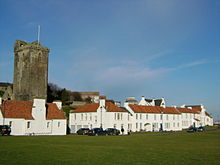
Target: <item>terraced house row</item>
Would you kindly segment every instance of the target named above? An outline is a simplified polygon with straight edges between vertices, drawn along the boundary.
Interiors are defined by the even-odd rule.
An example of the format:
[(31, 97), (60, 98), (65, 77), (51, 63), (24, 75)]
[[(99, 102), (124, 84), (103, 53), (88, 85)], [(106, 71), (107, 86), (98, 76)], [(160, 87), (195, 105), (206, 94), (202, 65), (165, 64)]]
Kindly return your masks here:
[[(69, 115), (69, 126), (71, 130), (71, 133), (76, 133), (77, 130), (81, 128), (93, 128), (102, 127), (103, 129), (110, 128), (116, 128), (120, 130), (123, 128), (126, 134), (131, 131), (133, 132), (138, 131), (180, 131), (191, 126), (199, 127), (200, 126), (213, 125), (213, 119), (207, 112), (203, 105), (175, 107), (166, 107), (164, 99), (150, 100), (143, 97), (139, 103), (133, 99), (129, 99), (124, 103), (124, 107), (116, 106), (112, 101), (107, 101), (101, 97), (97, 103), (87, 104), (84, 105), (75, 110), (72, 110)], [(11, 135), (66, 135), (67, 125), (67, 120), (62, 110), (62, 102), (46, 103), (45, 99), (35, 99), (32, 101), (22, 101), (10, 100), (2, 101), (0, 97), (0, 125), (10, 125), (12, 130)]]
[(108, 102), (104, 99), (100, 99), (99, 103), (87, 104), (75, 110), (70, 112), (69, 121), (69, 125), (72, 133), (74, 133), (79, 129), (84, 127), (89, 128), (101, 127), (104, 129), (109, 128), (124, 129), (126, 134), (130, 131), (134, 132), (139, 131), (180, 131), (191, 126), (199, 127), (200, 126), (213, 125), (213, 118), (207, 113), (205, 108), (201, 105), (190, 106), (174, 107), (166, 107), (164, 99), (159, 99), (155, 100), (145, 99), (143, 96), (141, 100), (138, 104), (135, 100), (130, 99), (124, 103), (124, 107), (118, 107), (111, 102)]

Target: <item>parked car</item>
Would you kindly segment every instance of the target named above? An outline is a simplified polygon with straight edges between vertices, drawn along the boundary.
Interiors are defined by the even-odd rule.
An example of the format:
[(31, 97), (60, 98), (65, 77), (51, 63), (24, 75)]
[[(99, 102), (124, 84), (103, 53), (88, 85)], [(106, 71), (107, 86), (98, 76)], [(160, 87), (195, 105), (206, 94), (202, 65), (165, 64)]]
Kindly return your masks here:
[(108, 128), (105, 130), (108, 135), (119, 135), (120, 133), (120, 131), (114, 128)]
[(0, 133), (2, 136), (7, 135), (9, 136), (11, 132), (11, 129), (9, 125), (0, 125)]
[(105, 131), (101, 128), (92, 128), (94, 129), (90, 129), (88, 133), (89, 136), (104, 136), (108, 135), (106, 131)]
[(200, 132), (204, 132), (205, 130), (206, 129), (202, 126), (201, 126), (197, 128), (197, 131)]
[(80, 128), (77, 132), (78, 135), (87, 135), (89, 131), (89, 128)]
[(188, 131), (186, 132), (196, 132), (197, 130), (197, 128), (195, 127), (189, 127)]

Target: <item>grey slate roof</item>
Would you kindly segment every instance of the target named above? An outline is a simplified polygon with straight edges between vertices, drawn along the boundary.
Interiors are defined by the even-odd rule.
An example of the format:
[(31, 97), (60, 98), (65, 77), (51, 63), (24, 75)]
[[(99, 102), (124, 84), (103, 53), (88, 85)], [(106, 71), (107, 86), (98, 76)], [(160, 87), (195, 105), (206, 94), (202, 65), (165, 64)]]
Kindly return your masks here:
[(154, 100), (150, 99), (145, 99), (146, 102), (152, 102)]
[(153, 101), (155, 102), (155, 106), (161, 106), (162, 100), (163, 99), (157, 99)]

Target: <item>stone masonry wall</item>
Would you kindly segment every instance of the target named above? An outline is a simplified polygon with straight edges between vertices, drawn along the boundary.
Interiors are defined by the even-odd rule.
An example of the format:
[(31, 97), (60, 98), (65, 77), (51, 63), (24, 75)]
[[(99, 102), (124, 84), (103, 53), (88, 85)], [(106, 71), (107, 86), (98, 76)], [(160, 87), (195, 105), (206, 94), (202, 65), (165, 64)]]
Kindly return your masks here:
[(14, 73), (13, 94), (13, 100), (33, 101), (34, 98), (41, 98), (45, 99), (47, 98), (47, 94), (48, 72), (48, 57), (49, 49), (40, 45), (38, 42), (34, 42), (30, 43), (23, 41), (17, 40), (14, 46)]

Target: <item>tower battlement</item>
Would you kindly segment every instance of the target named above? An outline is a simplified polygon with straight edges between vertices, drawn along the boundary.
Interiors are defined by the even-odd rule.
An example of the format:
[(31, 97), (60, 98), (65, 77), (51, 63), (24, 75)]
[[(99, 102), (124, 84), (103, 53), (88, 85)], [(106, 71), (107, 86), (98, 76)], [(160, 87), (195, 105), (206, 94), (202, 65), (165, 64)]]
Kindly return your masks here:
[(35, 41), (31, 43), (25, 42), (27, 41), (16, 40), (15, 44), (14, 45), (14, 52), (17, 52), (22, 51), (26, 49), (35, 49), (48, 52), (49, 54), (49, 48), (41, 46), (40, 42), (36, 41)]

